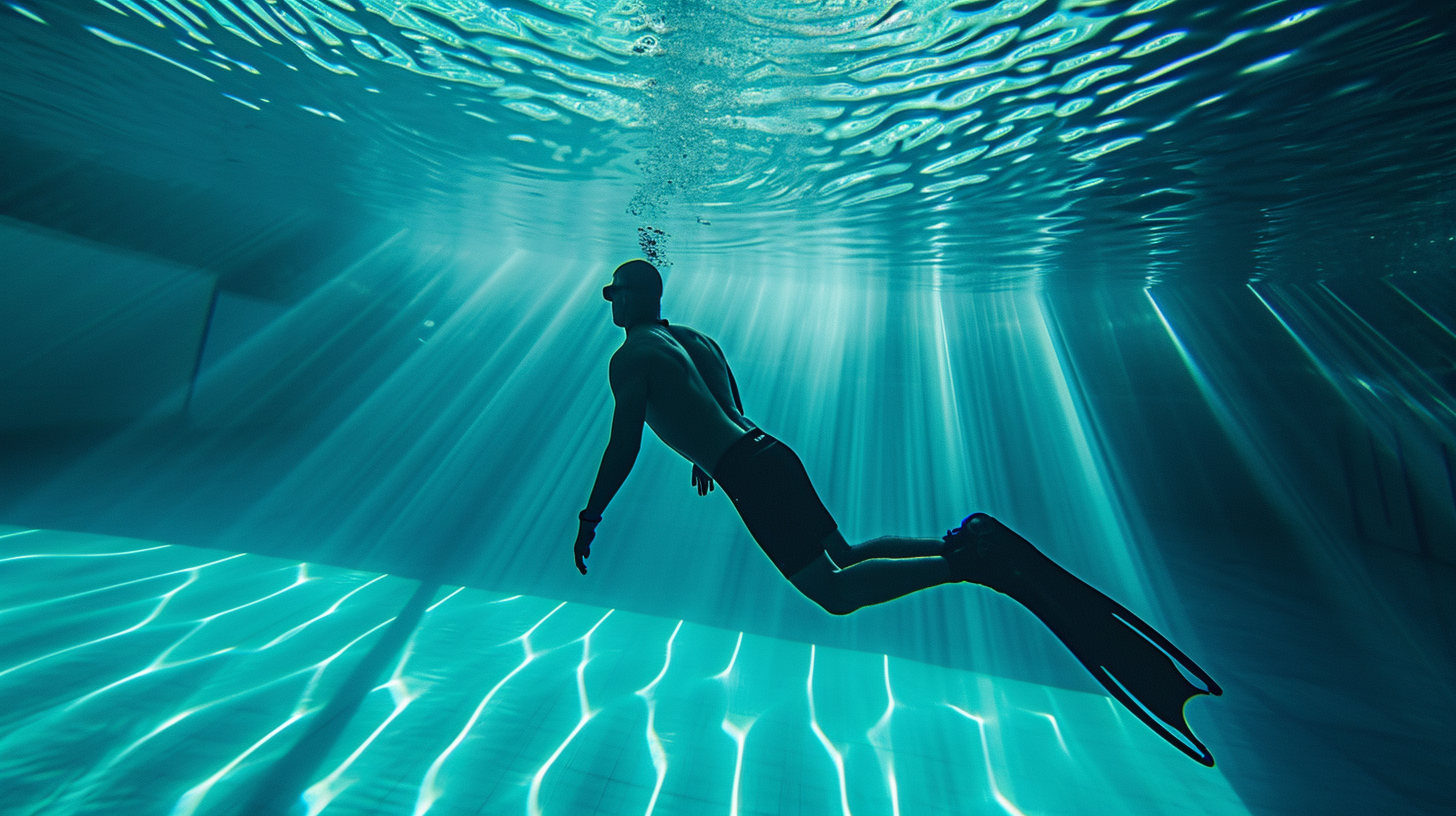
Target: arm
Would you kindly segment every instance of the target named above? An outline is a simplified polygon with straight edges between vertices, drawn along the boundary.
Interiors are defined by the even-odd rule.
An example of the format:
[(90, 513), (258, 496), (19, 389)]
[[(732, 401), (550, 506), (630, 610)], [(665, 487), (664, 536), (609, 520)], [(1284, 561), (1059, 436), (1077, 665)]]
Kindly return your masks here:
[(610, 377), (615, 403), (610, 437), (584, 514), (599, 517), (621, 486), (632, 469), (639, 451), (646, 410), (646, 382), (640, 371), (631, 370), (631, 364), (622, 362), (620, 357), (614, 357), (610, 369)]
[(645, 420), (647, 388), (643, 373), (624, 357), (614, 356), (609, 371), (615, 402), (610, 438), (602, 459), (587, 506), (579, 515), (580, 524), (575, 549), (577, 567), (584, 575), (586, 571), (584, 559), (588, 556), (595, 529), (605, 508), (618, 491), (633, 467), (640, 448), (643, 424)]

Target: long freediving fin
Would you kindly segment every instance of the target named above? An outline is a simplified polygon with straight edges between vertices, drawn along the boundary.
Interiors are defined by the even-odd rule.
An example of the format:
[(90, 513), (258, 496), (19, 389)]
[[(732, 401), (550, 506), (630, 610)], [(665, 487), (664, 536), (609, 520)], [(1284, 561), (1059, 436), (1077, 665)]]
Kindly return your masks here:
[[(960, 528), (947, 534), (948, 558), (961, 579), (985, 585), (1018, 601), (1045, 623), (1108, 692), (1155, 732), (1199, 763), (1212, 767), (1215, 759), (1189, 728), (1182, 710), (1189, 699), (1201, 694), (1222, 695), (1222, 690), (1211, 677), (1159, 632), (1117, 602), (1056, 564), (1026, 540), (992, 517), (978, 513), (967, 518)], [(1201, 688), (1189, 680), (1189, 676), (1203, 684)]]

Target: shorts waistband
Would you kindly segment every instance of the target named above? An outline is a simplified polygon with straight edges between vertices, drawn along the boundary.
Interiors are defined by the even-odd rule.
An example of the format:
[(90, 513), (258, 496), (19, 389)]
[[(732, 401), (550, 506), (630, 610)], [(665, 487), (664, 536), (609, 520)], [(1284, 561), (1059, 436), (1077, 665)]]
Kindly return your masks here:
[(724, 452), (714, 467), (713, 472), (715, 479), (726, 464), (730, 466), (733, 462), (751, 457), (779, 441), (761, 429), (756, 428), (747, 432), (732, 443)]

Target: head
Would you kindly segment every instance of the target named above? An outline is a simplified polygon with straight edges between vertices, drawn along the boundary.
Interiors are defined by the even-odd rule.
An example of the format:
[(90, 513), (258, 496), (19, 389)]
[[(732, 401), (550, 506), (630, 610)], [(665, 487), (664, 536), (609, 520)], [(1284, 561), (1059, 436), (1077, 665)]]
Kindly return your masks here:
[(646, 260), (636, 259), (622, 264), (614, 271), (612, 283), (603, 289), (603, 297), (612, 303), (613, 324), (626, 329), (641, 322), (655, 321), (660, 318), (660, 303), (663, 286), (661, 277), (657, 269)]

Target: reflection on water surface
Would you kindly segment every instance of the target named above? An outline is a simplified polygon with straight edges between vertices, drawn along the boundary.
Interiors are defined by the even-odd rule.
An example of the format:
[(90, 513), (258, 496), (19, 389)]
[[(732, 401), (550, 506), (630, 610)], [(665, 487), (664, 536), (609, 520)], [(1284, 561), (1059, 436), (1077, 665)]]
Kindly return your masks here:
[(998, 2), (525, 2), (364, 0), (101, 0), (85, 4), (6, 3), (4, 83), (12, 105), (5, 130), (147, 174), (200, 175), (262, 187), (277, 200), (332, 209), (341, 200), (386, 219), (471, 221), (484, 210), (517, 212), (512, 226), (546, 235), (579, 231), (582, 221), (666, 229), (673, 249), (714, 252), (752, 248), (817, 252), (829, 244), (866, 261), (931, 268), (952, 276), (1128, 266), (1154, 278), (1198, 266), (1209, 235), (1237, 234), (1251, 246), (1283, 236), (1407, 229), (1413, 212), (1428, 218), (1450, 184), (1448, 11), (1428, 3), (1326, 2), (1213, 3), (1190, 0), (1002, 0)]

